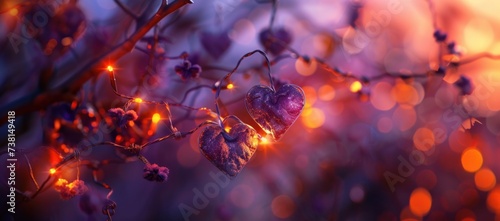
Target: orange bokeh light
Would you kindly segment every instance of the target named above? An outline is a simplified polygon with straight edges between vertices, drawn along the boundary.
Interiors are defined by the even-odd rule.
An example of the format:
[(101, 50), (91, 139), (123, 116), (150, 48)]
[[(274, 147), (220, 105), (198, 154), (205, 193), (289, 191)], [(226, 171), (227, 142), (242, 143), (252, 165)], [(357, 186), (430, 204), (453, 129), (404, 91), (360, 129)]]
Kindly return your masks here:
[(307, 62), (302, 59), (297, 59), (295, 63), (295, 68), (296, 70), (300, 75), (307, 76), (314, 74), (316, 72), (318, 65), (315, 59), (312, 59), (308, 62)]
[(302, 89), (306, 98), (305, 101), (305, 108), (310, 107), (314, 105), (317, 99), (317, 94), (316, 89), (310, 86), (303, 86)]
[(292, 199), (288, 196), (284, 195), (280, 195), (273, 199), (271, 206), (272, 211), (273, 213), (276, 217), (284, 219), (290, 217), (294, 212), (295, 208), (295, 204)]
[(481, 167), (483, 163), (483, 160), (481, 152), (475, 148), (468, 148), (462, 152), (461, 161), (463, 167), (465, 171), (470, 172), (474, 172), (478, 171)]
[(318, 95), (321, 100), (325, 101), (329, 101), (334, 99), (335, 97), (335, 91), (333, 87), (329, 85), (326, 84), (322, 86), (318, 89)]
[(496, 213), (500, 214), (500, 186), (496, 186), (488, 195), (487, 200), (487, 204), (490, 210)]
[(19, 12), (17, 8), (12, 8), (14, 9), (9, 10), (9, 14), (13, 16), (14, 16), (18, 15), (18, 11)]
[(312, 129), (318, 128), (322, 126), (325, 122), (325, 114), (321, 109), (315, 108), (306, 108), (302, 113), (302, 121), (305, 126)]
[(410, 197), (409, 204), (410, 209), (412, 213), (420, 217), (422, 217), (427, 214), (430, 210), (432, 205), (432, 198), (430, 194), (426, 189), (422, 188), (416, 188), (412, 193)]
[(394, 100), (399, 103), (402, 104), (416, 105), (419, 101), (419, 95), (417, 89), (413, 86), (409, 84), (400, 82), (395, 85), (391, 90), (391, 95), (393, 99)]
[(494, 173), (488, 168), (483, 168), (481, 169), (475, 173), (474, 180), (477, 188), (480, 190), (484, 191), (488, 191), (492, 189), (496, 184), (496, 178)]
[(430, 129), (423, 127), (417, 130), (414, 134), (413, 139), (414, 144), (416, 149), (423, 151), (428, 151), (434, 147), (435, 142), (435, 138), (433, 133)]

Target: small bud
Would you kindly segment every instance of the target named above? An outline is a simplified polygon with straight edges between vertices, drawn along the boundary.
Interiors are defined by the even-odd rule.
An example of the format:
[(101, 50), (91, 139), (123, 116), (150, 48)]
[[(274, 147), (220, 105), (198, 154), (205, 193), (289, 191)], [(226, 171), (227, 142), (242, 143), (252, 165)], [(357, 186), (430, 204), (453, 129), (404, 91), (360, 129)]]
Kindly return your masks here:
[(133, 121), (135, 121), (138, 117), (137, 113), (133, 110), (129, 110), (125, 112), (122, 108), (113, 108), (108, 110), (108, 115), (114, 119), (115, 123), (117, 123), (119, 127), (121, 127), (125, 126), (128, 122)]
[(461, 94), (464, 95), (469, 95), (471, 94), (473, 90), (473, 86), (470, 80), (470, 79), (463, 75), (462, 75), (459, 80), (458, 80), (453, 84), (459, 88)]
[(435, 37), (436, 42), (445, 42), (447, 37), (447, 34), (446, 33), (441, 31), (439, 29), (437, 30), (433, 33), (434, 39)]
[(144, 172), (143, 176), (146, 180), (153, 181), (162, 182), (168, 179), (169, 169), (166, 167), (161, 167), (156, 164), (147, 164), (144, 168)]
[(196, 64), (194, 65), (193, 66), (189, 60), (184, 60), (182, 64), (183, 65), (178, 65), (174, 67), (175, 72), (184, 80), (186, 80), (192, 78), (198, 78), (199, 76), (202, 71), (201, 67), (198, 65)]
[(438, 66), (440, 67), (436, 70), (436, 74), (440, 75), (444, 75), (446, 72), (446, 67), (442, 66)]

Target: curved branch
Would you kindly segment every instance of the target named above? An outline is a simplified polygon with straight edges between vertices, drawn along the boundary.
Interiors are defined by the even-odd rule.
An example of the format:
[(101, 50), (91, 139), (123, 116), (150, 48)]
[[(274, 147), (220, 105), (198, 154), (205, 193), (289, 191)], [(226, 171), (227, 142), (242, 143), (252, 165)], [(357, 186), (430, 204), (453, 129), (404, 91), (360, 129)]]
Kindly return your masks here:
[(11, 102), (0, 109), (1, 116), (0, 120), (0, 124), (4, 124), (7, 120), (7, 111), (16, 111), (17, 116), (23, 115), (46, 107), (52, 103), (65, 100), (70, 100), (72, 96), (71, 95), (77, 92), (85, 82), (102, 72), (103, 68), (106, 66), (105, 62), (110, 61), (116, 61), (132, 50), (137, 42), (146, 35), (148, 31), (160, 22), (163, 18), (184, 6), (188, 4), (193, 4), (192, 0), (177, 0), (169, 4), (162, 6), (146, 24), (140, 28), (130, 37), (122, 43), (115, 46), (97, 58), (92, 60), (77, 71), (74, 77), (68, 79), (49, 91), (38, 91), (38, 89), (27, 95)]

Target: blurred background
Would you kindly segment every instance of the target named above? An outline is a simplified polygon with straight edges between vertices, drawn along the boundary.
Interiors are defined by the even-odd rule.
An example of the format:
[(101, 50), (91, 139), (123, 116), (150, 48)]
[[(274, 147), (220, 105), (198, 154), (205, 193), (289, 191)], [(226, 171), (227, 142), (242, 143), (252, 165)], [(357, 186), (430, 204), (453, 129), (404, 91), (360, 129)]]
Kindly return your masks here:
[[(114, 190), (109, 198), (117, 204), (113, 220), (447, 220), (465, 221), (482, 220), (500, 220), (500, 185), (496, 182), (500, 171), (500, 73), (499, 15), (500, 3), (489, 1), (420, 1), (398, 0), (381, 1), (315, 0), (311, 1), (231, 0), (197, 1), (169, 15), (139, 41), (131, 52), (117, 60), (102, 60), (102, 55), (141, 28), (160, 6), (161, 1), (120, 1), (125, 10), (115, 1), (8, 1), (0, 2), (0, 106), (2, 117), (1, 131), (7, 131), (6, 111), (16, 110), (16, 151), (17, 155), (16, 188), (29, 196), (38, 189), (30, 177), (29, 161), (35, 178), (40, 184), (63, 157), (79, 152), (81, 160), (64, 165), (53, 177), (73, 181), (79, 177), (90, 189), (83, 195), (64, 201), (53, 187), (55, 181), (32, 200), (25, 201), (18, 193), (15, 216), (8, 215), (6, 204), (2, 203), (3, 220), (106, 220), (101, 211), (109, 191), (98, 183), (106, 183)], [(110, 141), (123, 145), (140, 144), (171, 133), (169, 116), (179, 131), (189, 131), (205, 120), (218, 120), (213, 112), (170, 106), (170, 113), (164, 106), (131, 101), (114, 95), (106, 69), (107, 65), (114, 67), (119, 92), (135, 98), (183, 104), (192, 107), (215, 110), (213, 85), (233, 68), (241, 56), (256, 49), (266, 50), (272, 62), (272, 74), (276, 84), (289, 83), (299, 85), (305, 93), (306, 104), (301, 115), (281, 140), (263, 139), (253, 157), (237, 177), (229, 180), (203, 156), (197, 144), (201, 129), (181, 140), (169, 139), (147, 147), (142, 153), (150, 162), (170, 168), (168, 180), (162, 184), (142, 179), (144, 164), (128, 153), (109, 146), (84, 148), (87, 144)], [(254, 55), (244, 60), (221, 94), (221, 116), (234, 115), (264, 135), (264, 131), (248, 115), (243, 99), (250, 88), (259, 84), (270, 85), (261, 55)], [(114, 127), (107, 110), (125, 105), (137, 112), (139, 118), (124, 127)], [(272, 28), (276, 32), (274, 49), (265, 46), (262, 32), (270, 27), (273, 5), (277, 5)], [(182, 52), (190, 63), (202, 67), (198, 77), (188, 68), (185, 76), (176, 72), (176, 66), (183, 66)], [(2, 172), (2, 196), (8, 194), (7, 172)], [(70, 84), (68, 90), (42, 97), (38, 95)], [(2, 139), (2, 162), (7, 162), (6, 139)], [(37, 106), (38, 99), (49, 99), (48, 105)], [(88, 67), (98, 60), (103, 68)]]

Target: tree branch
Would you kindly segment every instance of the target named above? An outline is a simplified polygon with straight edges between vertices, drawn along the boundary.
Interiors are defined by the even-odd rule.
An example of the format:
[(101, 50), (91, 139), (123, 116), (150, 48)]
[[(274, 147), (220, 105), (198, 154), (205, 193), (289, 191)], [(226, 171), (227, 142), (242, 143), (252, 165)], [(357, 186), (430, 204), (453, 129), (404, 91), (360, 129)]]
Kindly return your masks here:
[(6, 105), (0, 109), (1, 117), (0, 124), (4, 124), (7, 120), (7, 111), (16, 111), (16, 116), (20, 116), (31, 112), (45, 108), (52, 103), (65, 100), (71, 100), (73, 94), (79, 91), (83, 84), (93, 77), (101, 73), (103, 69), (106, 65), (105, 61), (116, 61), (132, 50), (137, 42), (146, 35), (146, 33), (168, 15), (188, 4), (193, 4), (192, 0), (177, 0), (167, 5), (162, 5), (149, 21), (144, 26), (140, 28), (126, 40), (110, 49), (97, 58), (90, 61), (81, 68), (76, 71), (75, 77), (71, 77), (54, 88), (46, 91), (39, 91), (37, 90)]

